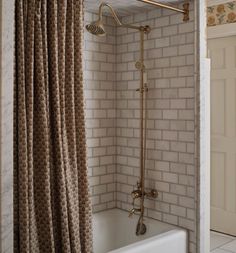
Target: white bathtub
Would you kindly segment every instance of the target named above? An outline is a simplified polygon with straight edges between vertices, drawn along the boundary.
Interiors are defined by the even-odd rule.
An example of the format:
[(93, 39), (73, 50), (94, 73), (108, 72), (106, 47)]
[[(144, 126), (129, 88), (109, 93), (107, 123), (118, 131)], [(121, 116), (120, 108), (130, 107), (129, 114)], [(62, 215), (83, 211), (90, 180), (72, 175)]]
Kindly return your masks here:
[(94, 253), (169, 253), (187, 253), (187, 232), (184, 230), (176, 227), (153, 219), (145, 218), (145, 223), (147, 227), (147, 234), (136, 237), (135, 232), (138, 216), (134, 216), (133, 218), (128, 218), (128, 212), (117, 209), (106, 211), (104, 211), (93, 215), (94, 249)]

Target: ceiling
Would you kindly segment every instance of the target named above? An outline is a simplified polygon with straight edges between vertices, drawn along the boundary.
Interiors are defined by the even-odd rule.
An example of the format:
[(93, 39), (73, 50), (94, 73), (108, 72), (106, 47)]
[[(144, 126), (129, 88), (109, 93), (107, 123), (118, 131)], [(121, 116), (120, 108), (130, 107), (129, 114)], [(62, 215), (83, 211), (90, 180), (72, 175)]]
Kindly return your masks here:
[[(145, 10), (151, 10), (156, 7), (153, 6), (148, 4), (142, 3), (136, 0), (105, 0), (106, 4), (107, 3), (111, 4), (119, 15), (120, 16), (125, 16), (141, 12)], [(89, 11), (90, 12), (97, 13), (99, 4), (104, 1), (100, 0), (85, 0), (85, 10)], [(179, 0), (160, 0), (159, 2), (168, 4), (172, 4), (177, 2)]]

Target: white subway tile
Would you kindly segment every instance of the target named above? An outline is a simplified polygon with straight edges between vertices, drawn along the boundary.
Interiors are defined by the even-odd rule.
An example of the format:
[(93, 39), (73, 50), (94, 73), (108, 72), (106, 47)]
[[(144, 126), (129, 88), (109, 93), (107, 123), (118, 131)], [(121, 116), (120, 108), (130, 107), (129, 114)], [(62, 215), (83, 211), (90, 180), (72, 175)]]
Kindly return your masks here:
[(170, 18), (167, 16), (165, 17), (159, 17), (159, 18), (155, 20), (155, 27), (159, 27), (168, 26), (170, 22)]
[(186, 195), (186, 186), (175, 184), (171, 184), (170, 187), (170, 192), (175, 194), (182, 195)]
[(178, 216), (174, 215), (166, 214), (164, 212), (163, 217), (163, 221), (166, 222), (176, 225), (178, 224)]
[(178, 183), (178, 175), (173, 173), (171, 173), (163, 172), (163, 179), (165, 182), (174, 183)]
[(175, 205), (171, 205), (171, 214), (173, 214), (182, 217), (180, 216), (185, 217), (186, 217), (186, 208)]
[(163, 33), (162, 32), (163, 36), (169, 36), (176, 35), (178, 32), (178, 26), (176, 25), (170, 25), (167, 27), (163, 27), (163, 31), (162, 29)]

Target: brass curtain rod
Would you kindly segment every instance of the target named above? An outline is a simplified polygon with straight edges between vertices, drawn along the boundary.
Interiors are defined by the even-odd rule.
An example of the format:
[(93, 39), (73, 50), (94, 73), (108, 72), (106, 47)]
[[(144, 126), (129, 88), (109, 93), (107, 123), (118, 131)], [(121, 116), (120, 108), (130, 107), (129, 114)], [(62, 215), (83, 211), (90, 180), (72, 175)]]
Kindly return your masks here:
[(183, 13), (184, 16), (183, 21), (188, 21), (189, 19), (189, 3), (184, 3), (183, 5), (183, 9), (177, 8), (173, 6), (166, 5), (162, 3), (157, 2), (153, 0), (136, 0), (138, 1), (152, 5), (167, 9), (182, 13)]

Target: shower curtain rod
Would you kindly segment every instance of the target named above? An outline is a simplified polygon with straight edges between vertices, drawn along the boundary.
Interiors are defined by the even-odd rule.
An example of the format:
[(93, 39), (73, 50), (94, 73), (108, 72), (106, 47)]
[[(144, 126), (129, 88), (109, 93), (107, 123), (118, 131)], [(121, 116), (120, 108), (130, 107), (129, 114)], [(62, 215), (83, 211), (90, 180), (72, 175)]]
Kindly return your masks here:
[(177, 8), (172, 6), (166, 5), (162, 3), (157, 2), (153, 0), (136, 0), (138, 1), (152, 5), (167, 9), (182, 13), (183, 13), (184, 17), (183, 16), (183, 21), (188, 21), (189, 19), (189, 3), (184, 3), (183, 5), (183, 9)]

